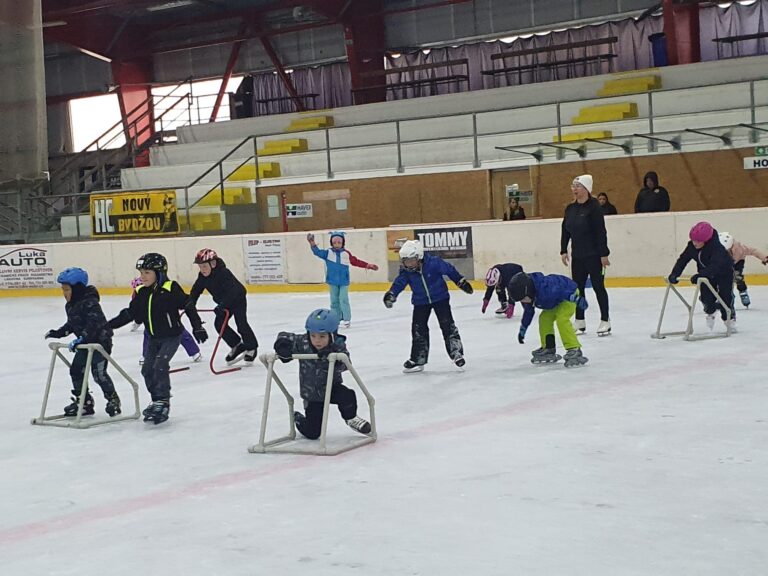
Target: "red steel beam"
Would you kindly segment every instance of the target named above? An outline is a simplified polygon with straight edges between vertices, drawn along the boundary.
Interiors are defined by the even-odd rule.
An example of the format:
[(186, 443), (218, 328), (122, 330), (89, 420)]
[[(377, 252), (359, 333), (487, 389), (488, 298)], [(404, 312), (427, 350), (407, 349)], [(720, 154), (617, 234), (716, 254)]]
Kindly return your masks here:
[[(239, 55), (240, 50), (245, 40), (241, 40), (233, 43), (229, 59), (227, 63), (225, 71), (220, 88), (217, 95), (209, 122), (215, 122), (225, 93), (227, 85), (231, 77)], [(239, 35), (244, 34), (247, 28), (246, 24), (242, 24)]]
[(298, 111), (303, 112), (306, 110), (296, 90), (286, 72), (268, 37), (262, 36), (260, 39), (264, 47), (265, 51), (270, 58), (277, 72), (285, 86)]

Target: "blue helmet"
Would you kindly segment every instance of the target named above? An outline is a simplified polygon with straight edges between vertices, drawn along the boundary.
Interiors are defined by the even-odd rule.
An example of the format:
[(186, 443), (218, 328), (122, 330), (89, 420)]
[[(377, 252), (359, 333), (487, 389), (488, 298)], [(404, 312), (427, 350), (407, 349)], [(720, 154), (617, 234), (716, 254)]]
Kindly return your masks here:
[(346, 241), (345, 236), (345, 232), (336, 230), (337, 231), (333, 231), (329, 232), (329, 240), (331, 240), (331, 242), (334, 237), (338, 237), (341, 238), (342, 242), (342, 246), (344, 246)]
[(307, 332), (314, 333), (327, 333), (332, 334), (337, 332), (340, 322), (340, 320), (338, 316), (334, 311), (326, 309), (316, 309), (307, 318), (305, 325)]
[(88, 286), (88, 275), (86, 271), (77, 267), (71, 267), (61, 271), (57, 278), (57, 282), (64, 284), (74, 285), (79, 283)]

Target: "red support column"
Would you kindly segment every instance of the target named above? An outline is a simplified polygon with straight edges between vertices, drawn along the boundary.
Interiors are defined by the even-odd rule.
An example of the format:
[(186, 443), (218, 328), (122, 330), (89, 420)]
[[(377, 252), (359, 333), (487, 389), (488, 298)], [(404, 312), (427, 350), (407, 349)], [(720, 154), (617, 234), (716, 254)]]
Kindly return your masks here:
[(663, 5), (664, 31), (667, 41), (667, 51), (669, 64), (673, 65), (700, 62), (701, 58), (700, 51), (699, 3), (695, 2), (682, 4), (676, 4), (671, 0), (664, 0)]
[[(239, 55), (240, 50), (245, 40), (239, 40), (233, 43), (230, 55), (221, 84), (211, 115), (209, 122), (215, 122), (228, 84), (231, 77)], [(243, 36), (247, 30), (247, 26), (242, 26), (237, 36)]]
[(385, 42), (385, 32), (381, 0), (369, 0), (362, 9), (362, 3), (352, 4), (344, 15), (343, 19), (345, 43), (351, 78), (351, 82), (355, 104), (360, 104), (374, 102), (381, 102), (386, 100), (386, 88), (370, 88), (374, 86), (383, 86), (386, 82), (384, 75), (368, 75), (370, 72), (384, 72)]
[(284, 67), (281, 62), (268, 37), (262, 35), (260, 39), (267, 55), (269, 56), (275, 68), (291, 98), (294, 101), (297, 111), (302, 112), (307, 111)]
[[(139, 147), (154, 135), (154, 113), (152, 108), (151, 87), (151, 65), (149, 60), (133, 60), (131, 61), (112, 61), (112, 68), (113, 78), (118, 87), (117, 92), (126, 138), (130, 142), (135, 140), (134, 144)], [(149, 151), (145, 150), (136, 156), (136, 166), (149, 166)], [(129, 117), (126, 115), (133, 110)]]

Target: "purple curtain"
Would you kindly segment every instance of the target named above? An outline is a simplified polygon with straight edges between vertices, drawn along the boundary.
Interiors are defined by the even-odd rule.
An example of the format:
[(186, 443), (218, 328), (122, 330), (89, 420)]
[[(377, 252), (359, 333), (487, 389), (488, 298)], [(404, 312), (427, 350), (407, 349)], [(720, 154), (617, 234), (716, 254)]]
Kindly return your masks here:
[(701, 60), (706, 61), (735, 57), (768, 54), (768, 38), (764, 38), (730, 43), (714, 41), (719, 38), (764, 33), (768, 30), (768, 0), (760, 0), (751, 5), (742, 5), (735, 3), (726, 8), (721, 8), (715, 5), (700, 9), (700, 20)]
[[(344, 62), (293, 70), (288, 75), (307, 109), (325, 109), (352, 105), (351, 90), (351, 80), (348, 64)], [(282, 80), (277, 73), (268, 72), (254, 75), (254, 107), (255, 115), (262, 115), (295, 112), (296, 108)], [(274, 102), (276, 98), (283, 99)], [(314, 93), (317, 97), (310, 97)]]

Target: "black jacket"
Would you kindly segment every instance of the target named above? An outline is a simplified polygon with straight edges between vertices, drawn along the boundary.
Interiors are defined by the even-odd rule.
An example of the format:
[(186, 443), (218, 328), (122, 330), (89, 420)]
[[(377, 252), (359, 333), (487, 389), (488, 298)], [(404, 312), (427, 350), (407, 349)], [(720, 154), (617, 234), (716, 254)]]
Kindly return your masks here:
[(526, 219), (526, 215), (522, 206), (519, 206), (515, 212), (506, 211), (504, 215), (504, 221), (525, 220)]
[(501, 295), (503, 295), (503, 300), (506, 301), (506, 289), (512, 277), (519, 272), (523, 272), (523, 268), (519, 265), (515, 263), (506, 263), (492, 266), (500, 271), (500, 277), (498, 283), (494, 286), (487, 287), (484, 297), (485, 300), (490, 299), (494, 291), (494, 290)]
[[(279, 332), (274, 346), (276, 353), (280, 356), (286, 358), (293, 354), (326, 354), (332, 352), (339, 352), (349, 354), (345, 343), (347, 338), (338, 334), (333, 334), (333, 340), (325, 349), (318, 351), (312, 344), (308, 333), (297, 334), (286, 332)], [(325, 360), (299, 360), (299, 371), (300, 395), (302, 399), (312, 402), (324, 402), (325, 393), (328, 376), (329, 362)], [(348, 369), (342, 362), (336, 362), (334, 366), (333, 385), (340, 384), (342, 380), (342, 373)]]
[(599, 202), (592, 196), (584, 203), (573, 202), (566, 207), (561, 229), (561, 254), (567, 253), (569, 240), (571, 244), (572, 258), (582, 258), (596, 256), (605, 257), (610, 254), (607, 244), (607, 235), (603, 212)]
[[(179, 310), (185, 307), (188, 297), (180, 285), (176, 281), (166, 280), (161, 285), (157, 283), (150, 287), (139, 286), (136, 291), (136, 296), (130, 303), (128, 308), (123, 309), (117, 316), (109, 321), (110, 328), (119, 328), (133, 321), (144, 324), (151, 337), (163, 338), (179, 336), (182, 331)], [(194, 329), (202, 328), (202, 323), (198, 314), (192, 306), (185, 311)]]
[(616, 215), (618, 214), (617, 210), (615, 206), (609, 202), (607, 202), (603, 205), (601, 205), (601, 209), (602, 209), (604, 215)]
[(98, 291), (94, 286), (85, 286), (81, 284), (74, 284), (72, 288), (72, 296), (70, 301), (66, 303), (65, 308), (67, 319), (66, 323), (54, 332), (55, 337), (63, 337), (73, 333), (82, 339), (82, 344), (93, 343), (98, 343), (106, 348), (110, 348), (113, 330), (107, 325), (107, 321), (99, 302), (100, 298)]
[(217, 258), (217, 264), (207, 278), (200, 273), (191, 290), (189, 298), (189, 305), (195, 306), (199, 297), (204, 290), (208, 291), (217, 304), (231, 311), (237, 308), (246, 306), (246, 289), (226, 266), (223, 260)]
[(725, 247), (720, 243), (717, 230), (714, 230), (712, 238), (699, 250), (689, 241), (686, 247), (680, 255), (672, 270), (672, 275), (679, 278), (689, 261), (695, 260), (698, 274), (707, 278), (713, 282), (722, 279), (727, 283), (729, 278), (733, 279), (733, 262)]
[[(639, 192), (636, 199), (634, 209), (635, 213), (642, 213), (665, 212), (670, 210), (670, 200), (668, 192), (664, 187), (659, 186), (657, 173), (650, 171), (644, 176), (643, 183), (643, 187)], [(654, 184), (653, 188), (646, 188), (646, 181), (650, 178)]]

